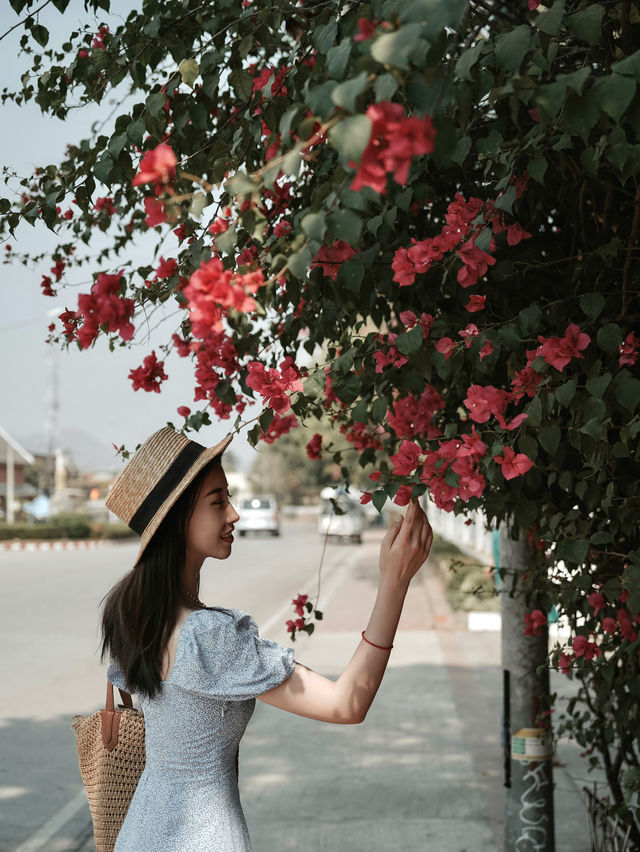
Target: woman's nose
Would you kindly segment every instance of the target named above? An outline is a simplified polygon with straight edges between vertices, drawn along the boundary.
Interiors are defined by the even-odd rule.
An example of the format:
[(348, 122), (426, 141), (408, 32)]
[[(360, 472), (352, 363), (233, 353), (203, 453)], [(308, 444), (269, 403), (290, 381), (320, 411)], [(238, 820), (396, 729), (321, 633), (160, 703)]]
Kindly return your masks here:
[(230, 523), (236, 523), (239, 519), (239, 515), (234, 506), (229, 502), (227, 513), (227, 521)]

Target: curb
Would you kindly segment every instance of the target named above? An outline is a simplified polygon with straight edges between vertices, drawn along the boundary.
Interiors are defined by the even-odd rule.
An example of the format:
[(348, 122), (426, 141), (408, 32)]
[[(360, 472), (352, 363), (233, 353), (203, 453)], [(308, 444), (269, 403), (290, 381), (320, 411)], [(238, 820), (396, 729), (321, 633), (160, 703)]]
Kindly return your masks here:
[(112, 545), (113, 541), (107, 540), (85, 539), (72, 540), (70, 539), (60, 539), (58, 540), (18, 540), (4, 541), (0, 542), (0, 548), (5, 551), (57, 551), (87, 549), (100, 549)]

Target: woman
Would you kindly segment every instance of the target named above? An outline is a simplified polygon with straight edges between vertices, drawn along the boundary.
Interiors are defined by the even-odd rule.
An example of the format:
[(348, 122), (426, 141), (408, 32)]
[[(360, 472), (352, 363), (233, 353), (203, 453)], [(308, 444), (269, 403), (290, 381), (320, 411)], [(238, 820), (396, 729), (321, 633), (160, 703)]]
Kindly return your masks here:
[(432, 540), (431, 527), (417, 502), (410, 504), (405, 519), (392, 525), (381, 545), (379, 592), (363, 637), (347, 667), (335, 683), (294, 661), (294, 651), (259, 637), (254, 619), (240, 611), (206, 606), (198, 598), (200, 569), (206, 557), (225, 559), (230, 555), (238, 515), (230, 502), (221, 456), (230, 438), (209, 450), (166, 427), (148, 438), (119, 475), (107, 499), (107, 506), (142, 536), (136, 566), (108, 594), (102, 616), (103, 654), (112, 657), (107, 676), (115, 686), (138, 694), (145, 719), (146, 765), (115, 846), (115, 852), (236, 852), (248, 852), (251, 848), (238, 793), (237, 776), (237, 749), (257, 699), (291, 713), (337, 724), (354, 724), (363, 721), (383, 677), (409, 583), (428, 555)]

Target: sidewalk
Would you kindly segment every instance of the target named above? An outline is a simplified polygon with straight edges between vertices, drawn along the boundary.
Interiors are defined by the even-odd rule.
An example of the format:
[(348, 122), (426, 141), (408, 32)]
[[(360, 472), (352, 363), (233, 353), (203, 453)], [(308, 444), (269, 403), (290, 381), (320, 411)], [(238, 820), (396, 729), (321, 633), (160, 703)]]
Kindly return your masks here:
[[(425, 566), (409, 592), (387, 673), (365, 722), (358, 726), (333, 726), (285, 714), (259, 702), (240, 749), (240, 789), (255, 852), (282, 852), (302, 849), (317, 852), (502, 852), (503, 823), (502, 750), (499, 741), (501, 701), (500, 633), (467, 632), (459, 615), (450, 611), (435, 572)], [(354, 651), (373, 603), (377, 582), (377, 556), (381, 534), (369, 532), (356, 563), (321, 601), (327, 615), (312, 637), (302, 636), (296, 643), (296, 659), (319, 672), (336, 678)], [(555, 770), (556, 848), (565, 852), (584, 852), (589, 848), (584, 809), (567, 767)], [(267, 636), (288, 646), (287, 634), (274, 630)], [(81, 846), (81, 852), (95, 852), (91, 839)], [(569, 757), (575, 764), (575, 749)]]

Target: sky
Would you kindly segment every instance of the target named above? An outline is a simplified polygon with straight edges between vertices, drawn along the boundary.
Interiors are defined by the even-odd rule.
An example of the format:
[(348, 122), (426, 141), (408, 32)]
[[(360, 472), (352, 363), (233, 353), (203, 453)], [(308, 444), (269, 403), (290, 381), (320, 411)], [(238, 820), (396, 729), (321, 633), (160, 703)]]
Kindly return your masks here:
[[(165, 422), (182, 423), (175, 409), (184, 404), (196, 411), (198, 405), (193, 403), (193, 369), (190, 361), (173, 356), (164, 363), (168, 378), (159, 394), (133, 390), (127, 376), (156, 345), (167, 341), (175, 325), (169, 318), (160, 330), (151, 331), (140, 316), (133, 319), (136, 327), (135, 347), (109, 353), (106, 341), (100, 338), (91, 350), (60, 350), (45, 344), (51, 309), (76, 308), (77, 292), (87, 292), (91, 284), (89, 267), (70, 270), (66, 278), (72, 286), (60, 290), (56, 299), (43, 296), (40, 289), (41, 276), (50, 272), (46, 263), (35, 269), (18, 264), (0, 265), (0, 426), (32, 453), (44, 451), (53, 370), (57, 374), (58, 398), (57, 433), (53, 444), (66, 447), (82, 466), (119, 469), (122, 461), (114, 454), (112, 443), (132, 449)], [(0, 106), (2, 165), (23, 175), (33, 174), (35, 167), (61, 161), (67, 143), (90, 136), (92, 122), (103, 119), (105, 106), (73, 110), (65, 121), (43, 116), (31, 101), (20, 108), (8, 103)], [(50, 45), (58, 44), (78, 24), (92, 19), (84, 10), (82, 0), (72, 0), (63, 16), (51, 6), (40, 12), (39, 21), (51, 31)], [(0, 42), (0, 72), (3, 85), (17, 88), (28, 61), (19, 55), (19, 40), (23, 31), (20, 27)], [(9, 241), (15, 251), (39, 252), (55, 246), (55, 239), (42, 223), (33, 228), (24, 222)], [(191, 435), (196, 441), (211, 446), (230, 431), (233, 420), (218, 422)], [(241, 468), (249, 468), (256, 454), (242, 434), (233, 440), (233, 454)], [(20, 20), (5, 1), (0, 7), (0, 35)], [(136, 265), (152, 262), (151, 240), (148, 245), (141, 244), (130, 257)], [(129, 0), (112, 0), (112, 12), (122, 16), (138, 4)], [(177, 240), (171, 234), (165, 243), (168, 250), (178, 247)], [(103, 16), (95, 22), (95, 30), (103, 20), (114, 22), (114, 17)], [(0, 197), (8, 193), (0, 183)], [(4, 245), (0, 244), (0, 255), (5, 256)]]

